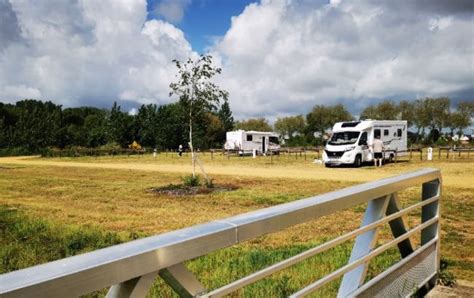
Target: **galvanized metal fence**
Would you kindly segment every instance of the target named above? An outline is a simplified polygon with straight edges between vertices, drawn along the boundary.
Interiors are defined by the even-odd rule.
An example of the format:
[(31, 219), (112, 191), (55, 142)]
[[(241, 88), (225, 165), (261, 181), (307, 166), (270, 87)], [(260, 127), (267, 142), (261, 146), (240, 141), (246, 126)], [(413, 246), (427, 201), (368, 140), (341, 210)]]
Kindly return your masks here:
[[(439, 268), (441, 176), (438, 169), (423, 169), (411, 173), (367, 183), (320, 195), (252, 212), (122, 244), (84, 254), (9, 273), (0, 275), (0, 297), (72, 297), (109, 287), (107, 297), (144, 297), (158, 275), (182, 297), (219, 297), (225, 295), (349, 240), (355, 238), (353, 249), (347, 264), (295, 293), (290, 297), (302, 297), (317, 290), (329, 282), (342, 277), (338, 296), (382, 297), (405, 296), (432, 286), (436, 279)], [(194, 274), (187, 269), (183, 262), (226, 247), (358, 205), (368, 203), (360, 228), (338, 237), (257, 272), (216, 289), (206, 289)], [(365, 279), (370, 260), (393, 247), (398, 247), (402, 259), (367, 283)], [(396, 193), (413, 186), (422, 186), (420, 201), (401, 210)], [(377, 236), (381, 226), (389, 223), (394, 239), (377, 247)], [(421, 209), (421, 223), (410, 229), (404, 219), (407, 214)], [(421, 234), (421, 244), (416, 248), (410, 239)]]

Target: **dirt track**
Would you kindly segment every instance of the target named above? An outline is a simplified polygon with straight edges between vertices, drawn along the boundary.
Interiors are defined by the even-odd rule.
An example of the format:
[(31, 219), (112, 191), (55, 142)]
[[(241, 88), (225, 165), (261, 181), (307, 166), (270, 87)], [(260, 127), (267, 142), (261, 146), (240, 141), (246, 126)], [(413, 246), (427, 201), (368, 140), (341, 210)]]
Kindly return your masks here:
[[(246, 177), (273, 178), (292, 178), (316, 180), (329, 180), (359, 182), (370, 181), (399, 174), (405, 172), (425, 167), (441, 167), (443, 176), (443, 185), (466, 188), (474, 188), (474, 175), (473, 171), (467, 171), (460, 177), (458, 170), (460, 167), (464, 168), (472, 166), (472, 163), (452, 165), (443, 163), (435, 164), (424, 163), (392, 165), (378, 169), (365, 167), (358, 169), (350, 168), (326, 169), (321, 165), (308, 164), (299, 164), (294, 167), (275, 165), (268, 167), (255, 167), (247, 165), (241, 165), (237, 164), (227, 165), (206, 164), (205, 168), (208, 173), (212, 175), (226, 175)], [(0, 159), (0, 165), (47, 166), (92, 168), (147, 171), (152, 172), (175, 173), (183, 174), (190, 172), (190, 166), (186, 164), (172, 164), (163, 162), (157, 163), (145, 163), (138, 161), (136, 163), (126, 162), (84, 162), (53, 160), (42, 159), (33, 157), (5, 157)]]

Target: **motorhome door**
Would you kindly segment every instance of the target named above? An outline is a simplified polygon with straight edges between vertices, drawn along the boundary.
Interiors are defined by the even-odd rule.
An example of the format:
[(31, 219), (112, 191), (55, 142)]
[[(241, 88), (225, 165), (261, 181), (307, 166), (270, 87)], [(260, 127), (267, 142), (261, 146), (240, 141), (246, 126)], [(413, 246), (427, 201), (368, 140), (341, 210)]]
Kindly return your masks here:
[(361, 146), (362, 156), (362, 161), (369, 161), (368, 155), (369, 155), (368, 135), (367, 131), (363, 131), (359, 139), (359, 141), (358, 145)]
[(262, 153), (263, 155), (266, 151), (266, 138), (264, 137), (262, 137)]

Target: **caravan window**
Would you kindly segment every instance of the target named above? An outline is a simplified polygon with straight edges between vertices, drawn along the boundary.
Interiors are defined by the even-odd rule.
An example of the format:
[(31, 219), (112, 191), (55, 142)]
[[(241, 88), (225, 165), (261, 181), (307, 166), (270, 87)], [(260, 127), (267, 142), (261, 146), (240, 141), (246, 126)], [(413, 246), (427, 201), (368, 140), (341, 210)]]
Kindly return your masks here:
[(402, 135), (402, 129), (398, 129), (397, 132), (398, 137), (401, 137)]
[(247, 141), (252, 141), (253, 140), (253, 136), (250, 134), (248, 134), (247, 137)]
[(380, 138), (381, 137), (381, 133), (380, 129), (375, 129), (374, 132), (374, 138)]
[(275, 144), (279, 144), (279, 140), (278, 137), (272, 136), (269, 137), (269, 142)]
[(388, 136), (389, 135), (389, 131), (390, 130), (386, 129), (384, 131), (384, 136)]

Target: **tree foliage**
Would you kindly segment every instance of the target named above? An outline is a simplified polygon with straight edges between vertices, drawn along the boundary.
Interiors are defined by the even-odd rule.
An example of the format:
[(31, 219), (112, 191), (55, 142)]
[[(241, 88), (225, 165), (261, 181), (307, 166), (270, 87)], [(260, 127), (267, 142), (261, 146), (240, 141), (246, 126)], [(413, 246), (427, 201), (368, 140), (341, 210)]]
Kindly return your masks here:
[(274, 124), (275, 130), (283, 138), (291, 140), (298, 135), (304, 134), (306, 126), (306, 121), (303, 115), (299, 115), (295, 116), (290, 116), (277, 119)]
[(317, 105), (313, 107), (312, 111), (306, 116), (307, 126), (307, 133), (311, 135), (315, 132), (320, 132), (318, 133), (324, 134), (326, 130), (330, 129), (337, 122), (345, 121), (349, 121), (353, 120), (353, 117), (347, 109), (341, 104), (331, 106)]
[(265, 118), (253, 118), (249, 119), (236, 122), (235, 127), (235, 129), (239, 129), (247, 131), (263, 131), (267, 132), (273, 130), (271, 126)]
[(400, 108), (397, 104), (390, 100), (386, 100), (374, 106), (370, 106), (364, 109), (360, 117), (362, 119), (386, 120), (396, 120), (399, 118)]

